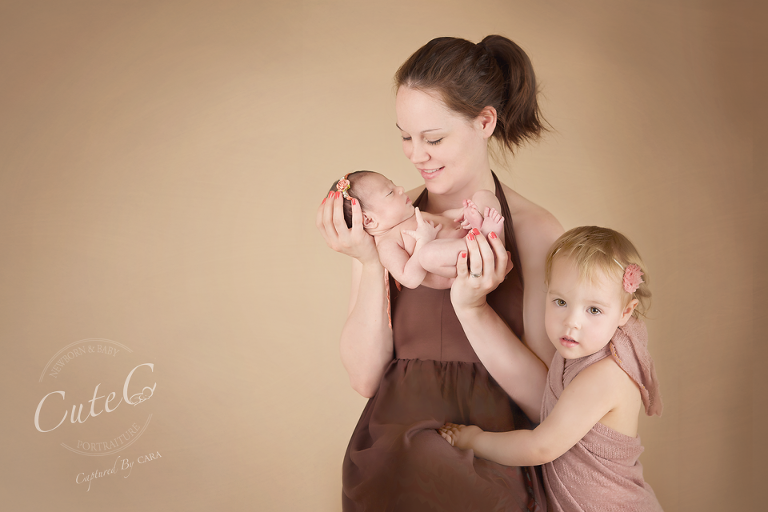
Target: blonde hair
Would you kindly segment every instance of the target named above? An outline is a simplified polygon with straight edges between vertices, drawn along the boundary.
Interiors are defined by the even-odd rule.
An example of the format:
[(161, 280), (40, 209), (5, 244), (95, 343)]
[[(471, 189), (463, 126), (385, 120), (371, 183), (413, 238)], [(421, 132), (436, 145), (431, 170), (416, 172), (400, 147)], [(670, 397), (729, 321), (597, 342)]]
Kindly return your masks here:
[(643, 281), (633, 295), (622, 289), (625, 305), (633, 299), (638, 299), (638, 304), (633, 313), (634, 316), (644, 316), (649, 308), (651, 295), (647, 270), (636, 248), (625, 236), (611, 229), (593, 226), (584, 226), (571, 229), (565, 233), (553, 244), (546, 259), (545, 282), (549, 286), (553, 261), (565, 256), (577, 265), (581, 279), (595, 280), (598, 270), (608, 276), (616, 279), (618, 283), (622, 283), (624, 272), (628, 265), (637, 264), (643, 272)]

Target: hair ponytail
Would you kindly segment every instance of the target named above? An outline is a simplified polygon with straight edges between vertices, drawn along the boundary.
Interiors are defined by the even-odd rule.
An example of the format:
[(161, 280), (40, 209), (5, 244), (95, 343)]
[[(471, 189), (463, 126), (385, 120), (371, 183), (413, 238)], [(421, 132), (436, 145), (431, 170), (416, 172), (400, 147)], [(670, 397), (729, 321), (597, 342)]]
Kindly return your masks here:
[(477, 117), (486, 106), (493, 106), (497, 112), (497, 125), (492, 137), (512, 152), (528, 140), (537, 140), (545, 129), (543, 120), (538, 107), (536, 81), (530, 59), (520, 47), (506, 37), (491, 34), (476, 44), (461, 38), (445, 37), (433, 39), (413, 54), (398, 70), (395, 76), (396, 87), (404, 86), (427, 91), (436, 91), (450, 109), (470, 119)]
[(497, 127), (494, 134), (502, 144), (512, 151), (527, 140), (536, 141), (546, 129), (538, 106), (537, 96), (538, 92), (535, 75), (529, 57), (520, 47), (508, 38), (497, 35), (489, 35), (478, 44), (494, 58), (504, 78), (503, 83), (504, 90), (501, 103), (497, 110)]

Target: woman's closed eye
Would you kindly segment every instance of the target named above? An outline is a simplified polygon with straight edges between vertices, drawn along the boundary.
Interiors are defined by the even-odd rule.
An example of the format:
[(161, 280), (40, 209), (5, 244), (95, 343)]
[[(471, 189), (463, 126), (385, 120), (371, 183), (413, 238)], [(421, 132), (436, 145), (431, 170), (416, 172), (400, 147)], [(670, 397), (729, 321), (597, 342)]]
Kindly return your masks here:
[(426, 142), (431, 145), (436, 145), (440, 143), (443, 139), (444, 138), (439, 138), (441, 139), (433, 140), (427, 140)]

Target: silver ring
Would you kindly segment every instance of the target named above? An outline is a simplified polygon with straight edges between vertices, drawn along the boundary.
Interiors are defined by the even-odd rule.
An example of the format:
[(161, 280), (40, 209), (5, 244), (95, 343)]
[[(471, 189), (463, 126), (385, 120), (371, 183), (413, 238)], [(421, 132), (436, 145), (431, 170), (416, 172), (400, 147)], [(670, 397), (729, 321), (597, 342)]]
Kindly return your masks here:
[(482, 277), (482, 272), (477, 274), (471, 273), (470, 272), (470, 276), (474, 278), (478, 278)]

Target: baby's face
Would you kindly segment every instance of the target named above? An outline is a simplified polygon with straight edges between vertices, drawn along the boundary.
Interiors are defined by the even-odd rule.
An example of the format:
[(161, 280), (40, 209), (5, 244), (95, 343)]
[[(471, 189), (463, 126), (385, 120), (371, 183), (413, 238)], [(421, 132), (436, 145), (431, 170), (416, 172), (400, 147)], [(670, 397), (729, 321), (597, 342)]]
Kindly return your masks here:
[(557, 350), (565, 359), (574, 359), (594, 354), (606, 346), (619, 326), (624, 325), (631, 315), (633, 308), (625, 304), (620, 280), (597, 269), (594, 281), (582, 278), (576, 265), (565, 256), (554, 260), (552, 267), (545, 311), (545, 325), (547, 334)]
[(376, 231), (388, 230), (414, 215), (414, 208), (403, 187), (395, 186), (393, 182), (382, 175), (376, 173), (365, 176), (358, 184), (359, 192), (365, 206), (365, 213), (376, 221)]

